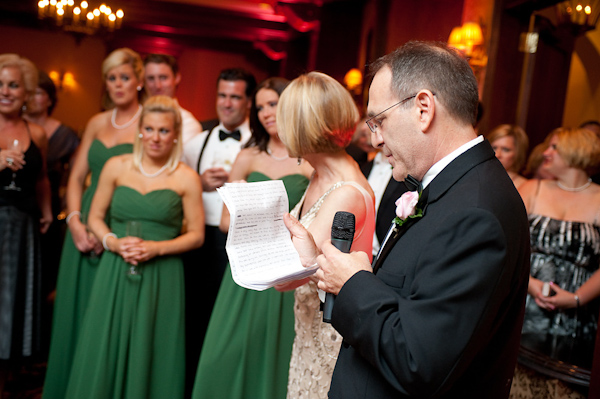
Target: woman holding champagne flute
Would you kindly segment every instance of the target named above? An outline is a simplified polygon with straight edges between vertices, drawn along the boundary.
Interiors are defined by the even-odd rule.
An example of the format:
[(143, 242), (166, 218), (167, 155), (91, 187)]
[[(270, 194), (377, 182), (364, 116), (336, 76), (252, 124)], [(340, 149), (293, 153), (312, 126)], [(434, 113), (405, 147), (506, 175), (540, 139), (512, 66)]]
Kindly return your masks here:
[(3, 391), (4, 382), (10, 367), (17, 365), (19, 361), (30, 358), (40, 349), (40, 293), (41, 263), (39, 233), (47, 230), (52, 220), (50, 201), (50, 189), (45, 166), (46, 138), (42, 127), (23, 120), (22, 113), (37, 86), (37, 70), (31, 62), (14, 54), (2, 54), (0, 58), (0, 282), (0, 398)]
[[(184, 289), (182, 261), (178, 255), (200, 246), (204, 239), (204, 219), (200, 177), (196, 172), (179, 161), (182, 150), (181, 135), (181, 115), (176, 101), (166, 96), (154, 96), (144, 104), (133, 153), (114, 157), (107, 161), (101, 174), (89, 215), (89, 226), (105, 249), (100, 262), (76, 349), (66, 398), (112, 399), (122, 398), (183, 399), (185, 370)], [(181, 233), (184, 218), (186, 222), (185, 233)], [(109, 221), (105, 221), (110, 206)]]

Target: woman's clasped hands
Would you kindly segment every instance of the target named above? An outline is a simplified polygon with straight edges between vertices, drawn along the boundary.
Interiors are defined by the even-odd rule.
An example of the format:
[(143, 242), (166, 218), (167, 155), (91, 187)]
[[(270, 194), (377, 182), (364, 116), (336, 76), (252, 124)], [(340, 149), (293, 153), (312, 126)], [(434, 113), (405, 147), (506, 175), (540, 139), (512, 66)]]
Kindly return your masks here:
[[(561, 288), (553, 282), (545, 283), (538, 279), (530, 278), (529, 289), (531, 294), (534, 298), (537, 305), (543, 309), (552, 311), (558, 309), (570, 309), (578, 306), (578, 302), (575, 294)], [(549, 289), (544, 289), (544, 284), (548, 284)]]
[(157, 256), (160, 255), (159, 248), (159, 243), (154, 241), (144, 240), (138, 237), (127, 236), (117, 240), (116, 243), (114, 252), (118, 253), (126, 262), (137, 266), (144, 262), (148, 261)]

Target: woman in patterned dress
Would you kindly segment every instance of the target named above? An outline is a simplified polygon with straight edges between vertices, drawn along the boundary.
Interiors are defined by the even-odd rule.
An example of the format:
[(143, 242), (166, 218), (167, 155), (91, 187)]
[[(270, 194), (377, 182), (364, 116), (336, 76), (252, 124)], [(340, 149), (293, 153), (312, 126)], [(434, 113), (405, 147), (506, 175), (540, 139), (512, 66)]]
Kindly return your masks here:
[[(593, 183), (589, 177), (589, 170), (597, 165), (600, 158), (600, 141), (595, 134), (584, 129), (559, 128), (550, 133), (546, 141), (548, 145), (544, 153), (543, 169), (556, 177), (556, 180), (531, 180), (524, 184), (520, 191), (529, 215), (531, 239), (531, 270), (523, 331), (522, 343), (531, 339), (538, 342), (550, 340), (560, 343), (565, 336), (575, 338), (579, 345), (593, 344), (597, 330), (600, 289), (600, 186)], [(510, 397), (552, 397), (548, 387), (557, 392), (562, 392), (560, 398), (576, 398), (581, 397), (566, 384), (558, 380), (549, 378), (518, 364)]]

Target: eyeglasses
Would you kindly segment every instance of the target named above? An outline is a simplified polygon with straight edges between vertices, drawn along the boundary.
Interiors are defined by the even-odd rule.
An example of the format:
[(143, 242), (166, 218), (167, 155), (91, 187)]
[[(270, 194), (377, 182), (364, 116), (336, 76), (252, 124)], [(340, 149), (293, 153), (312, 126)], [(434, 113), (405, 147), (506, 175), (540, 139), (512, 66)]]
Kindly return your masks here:
[(417, 96), (416, 95), (416, 94), (402, 100), (386, 109), (376, 115), (365, 121), (371, 131), (371, 132), (376, 133), (380, 125), (381, 127), (381, 118), (377, 119), (377, 116), (378, 117), (384, 113), (392, 108), (397, 106)]

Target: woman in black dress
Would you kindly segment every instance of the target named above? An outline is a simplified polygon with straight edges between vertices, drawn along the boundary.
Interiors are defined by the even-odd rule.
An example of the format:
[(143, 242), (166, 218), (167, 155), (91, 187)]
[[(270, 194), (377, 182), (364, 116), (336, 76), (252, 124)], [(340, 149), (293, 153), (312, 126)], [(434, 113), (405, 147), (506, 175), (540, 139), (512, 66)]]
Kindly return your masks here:
[(40, 348), (40, 292), (41, 258), (39, 248), (39, 233), (47, 230), (52, 220), (49, 185), (45, 167), (46, 137), (42, 127), (23, 120), (22, 113), (37, 86), (37, 70), (31, 62), (14, 54), (2, 54), (0, 58), (0, 282), (0, 397), (9, 370), (22, 360), (31, 358)]

